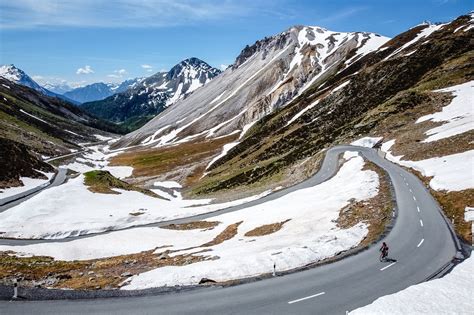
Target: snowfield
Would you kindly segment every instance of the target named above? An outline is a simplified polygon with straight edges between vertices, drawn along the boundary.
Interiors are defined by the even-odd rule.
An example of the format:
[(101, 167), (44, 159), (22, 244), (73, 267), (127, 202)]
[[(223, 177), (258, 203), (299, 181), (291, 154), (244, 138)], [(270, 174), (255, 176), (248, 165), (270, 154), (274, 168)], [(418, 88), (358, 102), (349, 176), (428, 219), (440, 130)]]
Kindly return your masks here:
[(463, 84), (458, 85), (443, 89), (437, 90), (434, 92), (450, 92), (454, 97), (450, 104), (442, 108), (443, 111), (421, 117), (416, 122), (418, 123), (430, 120), (434, 122), (445, 122), (445, 123), (426, 132), (429, 137), (422, 142), (431, 142), (457, 135), (474, 129), (474, 80)]
[[(172, 200), (165, 200), (148, 196), (139, 192), (113, 189), (121, 194), (108, 194), (94, 193), (88, 190), (84, 183), (84, 176), (80, 175), (64, 184), (47, 190), (0, 214), (0, 228), (3, 237), (41, 239), (56, 239), (120, 229), (135, 226), (171, 220), (214, 211), (258, 199), (270, 193), (270, 191), (250, 197), (220, 204), (209, 204), (213, 199), (189, 200), (183, 200), (178, 192), (174, 192), (177, 197), (167, 195)], [(156, 190), (157, 195), (163, 195), (162, 191)]]
[(108, 146), (97, 145), (89, 147), (89, 151), (83, 154), (83, 157), (76, 158), (74, 162), (68, 164), (63, 166), (64, 167), (80, 173), (85, 173), (94, 170), (98, 169), (108, 171), (114, 176), (121, 179), (131, 176), (133, 171), (133, 167), (127, 166), (108, 166), (109, 162), (108, 159), (120, 153), (122, 151), (116, 151), (111, 153), (107, 153), (108, 149)]
[[(132, 277), (130, 283), (122, 289), (140, 289), (163, 286), (196, 284), (205, 277), (218, 281), (223, 281), (259, 275), (259, 274), (272, 272), (274, 262), (277, 272), (303, 266), (309, 263), (333, 256), (337, 253), (357, 246), (367, 234), (367, 225), (360, 223), (349, 229), (339, 229), (334, 221), (339, 217), (339, 211), (348, 204), (350, 199), (363, 200), (373, 197), (378, 193), (379, 179), (374, 171), (362, 171), (364, 164), (362, 157), (354, 157), (344, 164), (334, 178), (319, 185), (290, 193), (280, 198), (256, 206), (214, 217), (211, 221), (219, 221), (223, 227), (240, 222), (237, 235), (231, 239), (212, 247), (212, 252), (199, 254), (216, 256), (220, 258), (179, 267), (168, 267), (160, 268)], [(245, 233), (263, 225), (289, 220), (280, 231), (265, 236), (247, 237)], [(207, 247), (199, 247), (192, 249), (182, 250), (172, 254), (195, 253)]]
[[(303, 266), (309, 263), (330, 257), (340, 252), (357, 246), (367, 234), (367, 226), (362, 222), (349, 229), (339, 229), (335, 222), (339, 215), (340, 209), (347, 205), (351, 199), (364, 200), (374, 197), (378, 193), (379, 179), (375, 171), (363, 170), (364, 162), (360, 156), (354, 156), (344, 164), (333, 178), (319, 185), (290, 193), (280, 198), (255, 206), (217, 216), (207, 220), (221, 222), (212, 230), (171, 230), (154, 227), (133, 228), (66, 242), (43, 243), (24, 246), (0, 246), (0, 251), (12, 250), (19, 253), (50, 256), (63, 260), (89, 259), (135, 253), (156, 248), (155, 252), (159, 253), (169, 249), (177, 252), (170, 254), (196, 253), (195, 255), (216, 256), (220, 258), (178, 267), (163, 267), (132, 277), (130, 283), (122, 288), (127, 290), (163, 286), (196, 284), (204, 277), (222, 281), (252, 276), (272, 271), (275, 262), (277, 272)], [(232, 238), (217, 245), (206, 247), (201, 247), (218, 235), (228, 226), (240, 222), (237, 234)], [(244, 234), (263, 225), (281, 222), (289, 219), (278, 232), (262, 236), (249, 237)], [(211, 252), (195, 253), (203, 249), (212, 249)], [(54, 226), (54, 222), (47, 225)]]
[(385, 296), (377, 299), (371, 304), (355, 310), (350, 313), (354, 315), (363, 314), (386, 314), (394, 315), (398, 314), (402, 315), (411, 314), (472, 314), (473, 306), (474, 288), (473, 284), (474, 280), (474, 260), (472, 256), (459, 265), (455, 267), (451, 273), (442, 278), (415, 285), (394, 294)]
[(424, 177), (433, 177), (430, 181), (430, 187), (438, 191), (442, 190), (451, 191), (459, 191), (471, 188), (474, 188), (473, 174), (474, 156), (474, 150), (471, 150), (456, 154), (417, 161), (402, 160), (403, 156), (393, 156), (390, 150), (396, 140), (391, 140), (386, 142), (382, 146), (382, 151), (386, 152), (386, 158), (391, 161), (403, 166), (409, 167), (420, 172)]
[(54, 176), (54, 173), (46, 173), (39, 171), (44, 174), (49, 179), (42, 179), (23, 177), (20, 178), (24, 186), (7, 188), (5, 189), (0, 189), (0, 200), (3, 198), (10, 197), (24, 192), (37, 187), (43, 185), (47, 184), (50, 179)]

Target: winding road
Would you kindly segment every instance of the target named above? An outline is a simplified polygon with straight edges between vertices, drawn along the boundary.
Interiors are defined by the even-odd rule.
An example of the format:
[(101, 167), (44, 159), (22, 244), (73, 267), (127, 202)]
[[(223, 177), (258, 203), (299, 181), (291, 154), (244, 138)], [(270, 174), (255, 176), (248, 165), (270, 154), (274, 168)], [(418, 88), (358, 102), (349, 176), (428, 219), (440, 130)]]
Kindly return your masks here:
[(66, 179), (67, 169), (65, 168), (59, 168), (57, 173), (54, 176), (51, 181), (45, 183), (36, 187), (30, 189), (21, 193), (16, 194), (12, 196), (0, 199), (0, 213), (5, 211), (34, 196), (38, 194), (45, 189), (53, 187), (58, 186), (64, 183)]
[[(411, 285), (423, 282), (451, 262), (460, 248), (450, 226), (446, 221), (437, 203), (417, 177), (400, 167), (380, 157), (374, 149), (350, 146), (338, 146), (328, 150), (319, 172), (308, 180), (292, 187), (274, 193), (258, 200), (242, 205), (198, 216), (156, 224), (182, 223), (207, 218), (227, 212), (234, 211), (278, 198), (292, 191), (319, 184), (335, 174), (339, 166), (338, 157), (343, 151), (358, 151), (366, 158), (384, 169), (390, 177), (394, 189), (398, 211), (395, 222), (390, 232), (384, 239), (390, 246), (390, 262), (379, 262), (378, 244), (371, 246), (366, 250), (332, 263), (282, 276), (229, 287), (205, 287), (178, 293), (120, 298), (77, 300), (70, 300), (0, 303), (0, 313), (9, 314), (33, 313), (38, 314), (81, 314), (85, 313), (144, 314), (237, 314), (346, 314), (346, 312), (370, 303), (379, 297), (399, 291)], [(35, 243), (45, 241), (17, 240), (0, 240), (0, 244), (19, 245)], [(69, 241), (73, 239), (60, 240)]]

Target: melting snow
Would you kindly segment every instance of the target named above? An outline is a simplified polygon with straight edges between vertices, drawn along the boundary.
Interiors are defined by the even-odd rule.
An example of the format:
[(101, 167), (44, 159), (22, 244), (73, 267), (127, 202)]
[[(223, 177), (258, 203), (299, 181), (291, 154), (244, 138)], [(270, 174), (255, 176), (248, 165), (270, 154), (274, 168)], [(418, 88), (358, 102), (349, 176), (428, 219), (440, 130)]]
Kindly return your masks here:
[[(221, 281), (252, 276), (272, 271), (275, 262), (277, 272), (303, 266), (308, 263), (330, 257), (341, 251), (357, 246), (367, 233), (366, 224), (360, 223), (348, 229), (339, 229), (334, 221), (339, 215), (339, 211), (352, 200), (365, 200), (377, 195), (379, 182), (377, 174), (369, 170), (362, 170), (365, 161), (360, 157), (356, 157), (345, 163), (334, 177), (319, 185), (290, 193), (280, 198), (258, 205), (237, 211), (217, 216), (211, 219), (222, 222), (212, 230), (196, 230), (180, 231), (149, 227), (136, 228), (65, 242), (35, 244), (26, 246), (0, 246), (0, 250), (11, 250), (30, 254), (51, 256), (62, 260), (89, 259), (134, 253), (169, 244), (171, 249), (180, 251), (172, 255), (197, 251), (203, 248), (191, 250), (185, 248), (201, 245), (210, 241), (220, 233), (230, 224), (243, 221), (235, 237), (211, 248), (211, 255), (218, 255), (220, 259), (183, 266), (159, 268), (133, 277), (131, 283), (122, 289), (139, 289), (158, 286), (197, 284), (201, 278), (205, 277)], [(33, 224), (22, 215), (15, 218), (30, 225), (28, 231), (42, 228), (52, 234), (51, 228), (64, 230), (58, 223), (68, 222), (69, 226), (81, 231), (80, 227), (95, 228), (88, 223), (81, 220), (79, 226), (70, 220), (77, 221), (77, 215), (82, 215), (83, 219), (105, 212), (104, 220), (117, 223), (117, 212), (122, 212), (123, 202), (115, 200), (113, 209), (98, 211), (97, 195), (103, 198), (118, 199), (127, 198), (137, 201), (137, 196), (108, 196), (90, 193), (87, 197), (93, 207), (90, 211), (67, 212), (62, 219), (56, 216), (63, 212), (58, 207), (57, 212), (49, 210), (49, 215), (44, 214), (40, 219), (32, 214), (28, 214), (33, 221), (49, 220), (47, 225)], [(178, 213), (200, 211), (201, 207), (179, 208), (177, 203), (187, 203), (182, 200), (167, 201), (155, 200), (158, 204), (154, 207), (135, 204), (136, 208), (146, 208), (136, 220), (151, 213)], [(264, 236), (248, 237), (243, 234), (260, 226), (288, 220), (278, 232)], [(0, 221), (0, 230), (5, 231), (5, 213)], [(18, 224), (11, 223), (10, 228), (19, 229)], [(20, 213), (18, 208), (9, 215)], [(207, 252), (195, 255), (210, 255)], [(108, 213), (113, 213), (113, 217), (108, 217)], [(291, 204), (291, 212), (287, 206)]]
[(295, 121), (300, 117), (307, 111), (311, 109), (318, 104), (320, 100), (319, 99), (309, 105), (299, 112), (288, 121), (286, 125), (288, 126), (289, 125)]
[(404, 166), (412, 168), (422, 173), (423, 176), (428, 177), (433, 177), (430, 181), (430, 185), (434, 190), (459, 191), (471, 188), (474, 188), (473, 173), (472, 165), (474, 165), (474, 150), (470, 150), (465, 152), (440, 157), (436, 157), (428, 159), (417, 161), (402, 160), (402, 156), (393, 156), (390, 151), (391, 146), (395, 143), (395, 139), (382, 144), (382, 151), (385, 151), (387, 159)]
[(401, 51), (409, 47), (414, 44), (420, 40), (429, 36), (434, 32), (440, 29), (447, 24), (442, 24), (436, 25), (428, 24), (427, 26), (418, 33), (416, 37), (391, 53), (390, 55), (383, 59), (383, 61), (387, 60), (399, 53)]
[(441, 112), (439, 112), (421, 117), (416, 121), (418, 123), (430, 120), (436, 122), (447, 122), (442, 125), (429, 130), (425, 134), (430, 136), (422, 142), (432, 142), (466, 132), (474, 129), (474, 84), (474, 80), (466, 83), (434, 91), (437, 92), (450, 92), (454, 97), (450, 104), (442, 108)]
[(25, 177), (20, 177), (20, 179), (24, 186), (1, 189), (0, 190), (0, 199), (13, 196), (17, 194), (19, 194), (42, 185), (46, 185), (51, 178), (53, 177), (54, 173), (46, 173), (39, 171), (47, 177), (47, 179), (41, 179)]
[(453, 271), (442, 278), (411, 286), (404, 290), (377, 299), (373, 303), (351, 312), (352, 315), (365, 314), (386, 314), (394, 315), (417, 314), (472, 314), (473, 306), (474, 288), (473, 284), (474, 266), (474, 259), (472, 256), (463, 262), (455, 267)]
[(48, 124), (49, 124), (48, 122), (42, 119), (27, 112), (22, 109), (20, 109), (20, 113), (21, 112), (35, 119), (45, 123)]
[(360, 139), (359, 139), (351, 143), (351, 145), (356, 146), (360, 146), (365, 147), (372, 148), (379, 142), (384, 138), (382, 137), (365, 137)]

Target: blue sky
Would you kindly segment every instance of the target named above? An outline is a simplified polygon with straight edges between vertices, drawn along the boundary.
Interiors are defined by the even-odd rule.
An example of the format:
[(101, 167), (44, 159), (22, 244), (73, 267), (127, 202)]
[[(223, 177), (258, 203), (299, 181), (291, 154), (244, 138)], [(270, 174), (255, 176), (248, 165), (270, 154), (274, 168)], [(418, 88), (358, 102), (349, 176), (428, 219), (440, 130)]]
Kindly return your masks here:
[(65, 81), (75, 84), (109, 81), (117, 82), (132, 77), (148, 76), (155, 72), (168, 69), (181, 60), (193, 56), (198, 57), (216, 67), (231, 64), (244, 46), (264, 37), (278, 33), (296, 24), (321, 26), (334, 31), (370, 31), (391, 37), (425, 20), (436, 22), (451, 20), (474, 9), (472, 0), (403, 0), (327, 1), (307, 0), (133, 0), (0, 0), (0, 64), (13, 63), (42, 83)]

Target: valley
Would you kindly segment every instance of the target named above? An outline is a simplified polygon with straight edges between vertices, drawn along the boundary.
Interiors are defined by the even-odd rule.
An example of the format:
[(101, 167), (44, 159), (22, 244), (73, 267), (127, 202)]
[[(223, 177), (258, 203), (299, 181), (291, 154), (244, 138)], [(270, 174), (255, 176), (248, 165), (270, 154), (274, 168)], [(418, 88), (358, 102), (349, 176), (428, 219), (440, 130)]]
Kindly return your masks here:
[[(472, 278), (472, 208), (474, 204), (473, 164), (474, 49), (473, 36), (474, 16), (472, 12), (443, 23), (421, 23), (391, 38), (368, 32), (336, 32), (317, 26), (294, 26), (244, 47), (231, 65), (222, 71), (195, 57), (185, 59), (168, 70), (114, 84), (96, 83), (57, 94), (36, 83), (29, 75), (12, 65), (1, 67), (0, 80), (0, 300), (9, 300), (12, 284), (20, 281), (20, 294), (29, 300), (59, 300), (46, 302), (15, 303), (14, 307), (0, 304), (0, 311), (27, 311), (30, 303), (43, 312), (79, 312), (86, 306), (100, 313), (119, 307), (122, 312), (133, 312), (139, 304), (142, 312), (185, 313), (192, 311), (216, 313), (313, 313), (338, 314), (354, 310), (355, 315), (380, 311), (384, 300), (397, 312), (397, 301), (406, 301), (408, 292), (429, 292), (443, 300), (444, 290), (459, 282), (459, 306), (455, 310), (462, 313), (472, 291), (466, 279)], [(389, 260), (379, 261), (379, 248), (384, 241), (390, 245)], [(406, 312), (420, 311), (409, 297)], [(315, 299), (319, 304), (300, 302)]]

